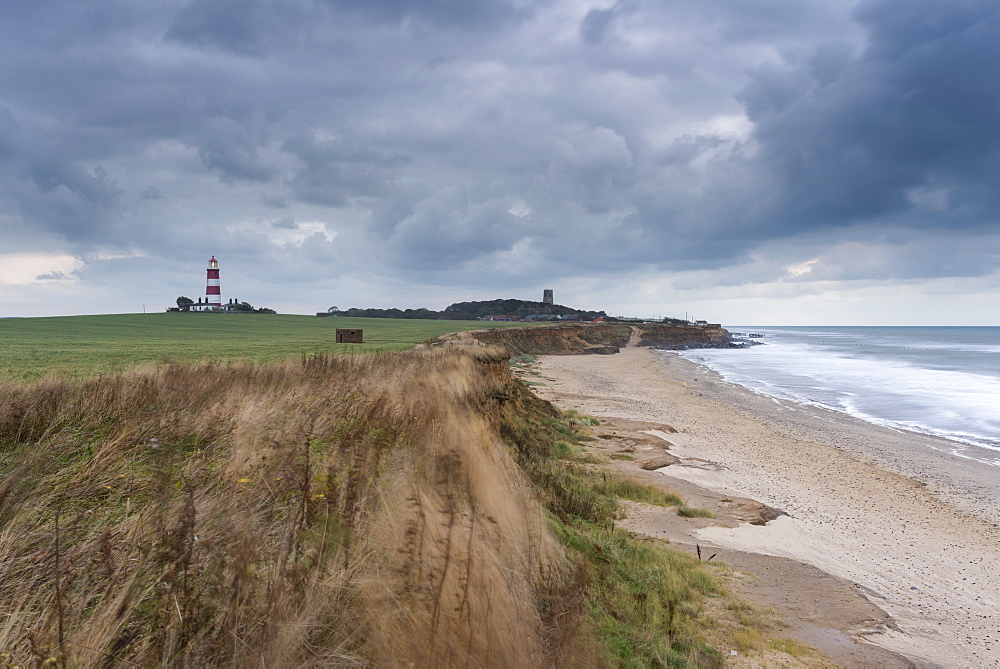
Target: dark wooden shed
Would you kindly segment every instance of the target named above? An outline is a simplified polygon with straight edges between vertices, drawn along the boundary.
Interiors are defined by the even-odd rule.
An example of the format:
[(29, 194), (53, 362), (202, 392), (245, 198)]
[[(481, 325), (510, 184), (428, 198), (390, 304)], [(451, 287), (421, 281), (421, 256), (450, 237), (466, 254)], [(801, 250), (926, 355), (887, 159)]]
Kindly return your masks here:
[(363, 343), (363, 329), (336, 328), (336, 343)]

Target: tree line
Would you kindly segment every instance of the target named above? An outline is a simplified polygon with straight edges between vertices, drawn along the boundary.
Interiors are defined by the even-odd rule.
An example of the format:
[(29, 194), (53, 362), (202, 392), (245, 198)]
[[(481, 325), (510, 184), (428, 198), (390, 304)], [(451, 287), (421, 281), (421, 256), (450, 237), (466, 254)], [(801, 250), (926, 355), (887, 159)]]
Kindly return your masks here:
[(580, 310), (562, 305), (549, 305), (539, 302), (515, 299), (497, 299), (486, 301), (470, 301), (451, 304), (442, 311), (431, 310), (426, 308), (410, 309), (393, 308), (383, 309), (354, 307), (342, 310), (335, 306), (327, 310), (330, 315), (348, 317), (453, 320), (477, 320), (492, 316), (528, 317), (542, 319), (549, 317), (554, 319), (564, 316), (578, 317), (582, 320), (592, 320), (599, 317), (606, 317), (605, 312)]

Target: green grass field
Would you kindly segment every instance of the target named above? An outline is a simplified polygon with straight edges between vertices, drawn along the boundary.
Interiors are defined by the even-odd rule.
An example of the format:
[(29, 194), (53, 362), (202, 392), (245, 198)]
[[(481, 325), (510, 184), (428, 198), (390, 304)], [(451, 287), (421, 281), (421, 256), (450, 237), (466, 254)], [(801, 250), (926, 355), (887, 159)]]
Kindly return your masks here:
[[(519, 323), (389, 319), (361, 319), (288, 315), (251, 315), (183, 313), (160, 313), (36, 318), (0, 319), (0, 381), (33, 381), (48, 375), (73, 378), (99, 373), (117, 372), (147, 363), (160, 364), (197, 361), (202, 359), (268, 362), (322, 352), (361, 352), (405, 350), (420, 342), (454, 331), (523, 325)], [(365, 344), (335, 344), (335, 330), (339, 328), (363, 328)]]

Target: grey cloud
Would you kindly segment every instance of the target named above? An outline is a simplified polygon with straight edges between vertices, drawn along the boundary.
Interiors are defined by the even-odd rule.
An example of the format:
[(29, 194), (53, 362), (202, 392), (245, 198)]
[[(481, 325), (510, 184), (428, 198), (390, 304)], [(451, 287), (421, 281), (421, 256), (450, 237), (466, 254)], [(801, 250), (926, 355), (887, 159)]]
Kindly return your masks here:
[(507, 0), (369, 0), (363, 3), (358, 3), (351, 0), (327, 0), (327, 4), (341, 11), (360, 14), (381, 21), (401, 22), (408, 19), (412, 19), (448, 28), (481, 29), (488, 28), (527, 16), (530, 12)]
[(273, 209), (284, 209), (289, 207), (290, 205), (287, 199), (283, 195), (268, 194), (261, 198), (262, 203), (266, 206)]
[(293, 217), (286, 217), (276, 220), (271, 223), (271, 227), (275, 229), (283, 229), (294, 230), (299, 228), (295, 221)]
[(66, 201), (74, 200), (85, 206), (110, 210), (116, 207), (123, 192), (114, 178), (108, 175), (104, 168), (99, 166), (92, 169), (87, 169), (80, 166), (57, 162), (47, 162), (33, 165), (25, 176), (34, 185), (39, 196), (44, 197), (45, 194), (65, 194)]
[(51, 192), (64, 187), (82, 201), (101, 206), (114, 206), (122, 192), (115, 179), (109, 176), (103, 167), (99, 166), (89, 170), (73, 165), (56, 162), (35, 164), (27, 176), (41, 192)]
[(990, 186), (1000, 162), (1000, 143), (993, 129), (1000, 106), (1000, 95), (994, 85), (1000, 54), (1000, 12), (986, 2), (945, 3), (937, 0), (918, 3), (881, 0), (863, 4), (856, 13), (869, 30), (869, 46), (846, 64), (847, 46), (823, 46), (811, 60), (758, 69), (742, 96), (762, 149), (763, 164), (781, 180), (785, 199), (783, 216), (789, 228), (805, 225), (840, 226), (886, 219), (918, 227), (939, 227), (944, 219), (913, 208), (912, 191), (930, 187), (953, 190), (965, 206), (948, 212), (947, 225), (957, 228), (989, 226), (1000, 211)]
[(166, 32), (165, 38), (203, 47), (214, 47), (246, 55), (257, 55), (263, 50), (266, 32), (262, 17), (262, 3), (237, 0), (194, 0), (177, 12)]
[(760, 283), (793, 286), (800, 292), (809, 290), (808, 285), (817, 282), (861, 283), (910, 281), (936, 277), (983, 278), (996, 275), (997, 262), (1000, 257), (1000, 236), (993, 234), (978, 234), (957, 238), (943, 231), (920, 231), (894, 226), (859, 226), (835, 231), (832, 235), (808, 232), (796, 237), (780, 239), (758, 246), (752, 256), (736, 263), (729, 263), (707, 272), (704, 263), (690, 269), (697, 270), (672, 282), (677, 290), (702, 290)]
[(905, 57), (914, 51), (945, 41), (950, 41), (961, 35), (975, 39), (975, 33), (991, 23), (995, 23), (998, 10), (994, 3), (982, 0), (954, 0), (950, 2), (939, 0), (914, 0), (908, 3), (897, 0), (865, 0), (855, 9), (855, 16), (869, 28), (871, 54), (882, 60), (891, 61)]
[(52, 161), (33, 165), (21, 181), (14, 183), (13, 195), (21, 213), (27, 220), (38, 222), (40, 228), (60, 234), (73, 241), (96, 240), (104, 242), (113, 237), (120, 219), (120, 201), (123, 191), (114, 179), (100, 166), (90, 169), (75, 165)]
[(874, 235), (869, 231), (855, 235), (853, 239), (832, 245), (817, 255), (810, 272), (792, 280), (817, 280), (840, 281), (910, 279), (945, 276), (950, 277), (983, 277), (995, 272), (1000, 251), (1000, 239), (995, 235), (976, 235), (958, 239), (932, 232), (922, 232), (915, 234), (911, 231), (893, 230)]
[(35, 281), (53, 281), (66, 279), (68, 277), (65, 273), (58, 271), (53, 271), (46, 273), (42, 274), (35, 277)]
[(387, 240), (394, 262), (407, 269), (448, 270), (498, 250), (507, 249), (525, 233), (526, 221), (508, 213), (510, 203), (499, 198), (470, 203), (467, 191), (461, 188), (452, 187), (445, 190), (436, 190), (433, 196), (411, 203), (405, 212), (383, 212), (383, 216), (388, 215), (389, 228)]
[(263, 58), (271, 53), (285, 51), (307, 40), (324, 18), (323, 3), (312, 0), (192, 0), (174, 13), (164, 35), (165, 39), (198, 48), (227, 52), (244, 57)]
[(826, 86), (834, 82), (850, 64), (856, 54), (856, 49), (853, 45), (843, 42), (832, 42), (819, 45), (815, 51), (807, 60), (808, 68), (812, 77), (819, 86)]
[(614, 207), (623, 205), (623, 194), (635, 179), (631, 173), (634, 165), (633, 157), (624, 138), (609, 128), (594, 128), (569, 133), (556, 143), (549, 162), (547, 178), (547, 187), (560, 196), (581, 204), (594, 213), (605, 212)]
[(591, 9), (586, 15), (580, 26), (580, 34), (583, 41), (589, 44), (594, 45), (601, 43), (605, 38), (611, 26), (619, 11), (617, 4), (607, 9)]
[(19, 149), (21, 129), (14, 117), (9, 108), (0, 105), (0, 160), (12, 157), (17, 153)]
[(405, 155), (383, 153), (358, 141), (339, 138), (319, 140), (301, 133), (286, 140), (283, 144), (282, 149), (300, 160), (304, 165), (290, 181), (291, 191), (298, 199), (308, 203), (336, 207), (345, 205), (357, 198), (371, 198), (386, 193), (386, 186), (409, 160)]
[(266, 140), (256, 131), (251, 122), (242, 123), (226, 117), (216, 117), (210, 121), (209, 126), (199, 137), (198, 156), (207, 168), (220, 171), (220, 177), (224, 182), (243, 181), (255, 181), (266, 182), (272, 180), (277, 174), (277, 169), (261, 158), (260, 150)]

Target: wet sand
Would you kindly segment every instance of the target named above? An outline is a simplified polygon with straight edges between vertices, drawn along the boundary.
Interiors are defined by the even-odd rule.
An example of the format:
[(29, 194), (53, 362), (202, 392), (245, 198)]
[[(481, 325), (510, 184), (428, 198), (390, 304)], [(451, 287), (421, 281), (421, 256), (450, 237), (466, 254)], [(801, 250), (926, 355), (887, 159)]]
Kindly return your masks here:
[[(844, 580), (892, 618), (863, 633), (868, 641), (915, 661), (950, 667), (1000, 666), (1000, 475), (1000, 470), (952, 456), (940, 440), (877, 426), (843, 415), (770, 399), (721, 380), (716, 374), (670, 353), (630, 347), (610, 356), (548, 356), (540, 358), (539, 370), (547, 380), (535, 392), (565, 408), (576, 408), (588, 415), (673, 426), (676, 434), (651, 426), (641, 433), (661, 442), (680, 462), (644, 474), (652, 476), (723, 506), (745, 497), (787, 513), (760, 526), (742, 522), (686, 521), (679, 526), (673, 512), (636, 508), (628, 522), (633, 530), (678, 541), (684, 533), (702, 545), (741, 554), (775, 556), (813, 567)], [(796, 610), (812, 605), (817, 612), (832, 605), (822, 590), (790, 577), (787, 589), (795, 590)], [(859, 667), (867, 660), (839, 662)]]

